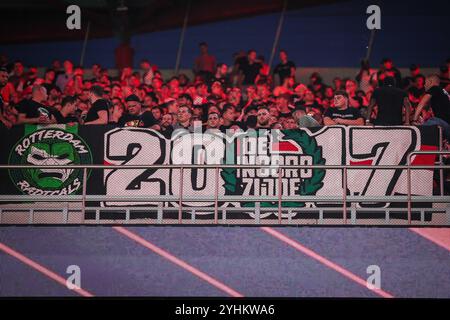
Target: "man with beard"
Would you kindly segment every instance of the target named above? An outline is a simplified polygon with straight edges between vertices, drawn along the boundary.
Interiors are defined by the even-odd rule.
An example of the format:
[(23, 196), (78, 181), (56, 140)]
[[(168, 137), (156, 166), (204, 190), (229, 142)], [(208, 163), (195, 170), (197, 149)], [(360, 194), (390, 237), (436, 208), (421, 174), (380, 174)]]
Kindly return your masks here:
[(217, 66), (215, 76), (211, 78), (210, 82), (210, 86), (215, 82), (217, 81), (221, 83), (223, 87), (223, 88), (227, 88), (231, 86), (231, 83), (228, 76), (228, 66), (224, 63), (219, 63)]
[(126, 107), (127, 112), (121, 116), (118, 122), (119, 126), (134, 127), (143, 127), (148, 128), (152, 126), (157, 123), (151, 111), (146, 111), (142, 112), (142, 105), (139, 99), (136, 95), (132, 94), (125, 99)]
[(269, 129), (271, 128), (270, 123), (270, 116), (271, 118), (270, 112), (268, 108), (264, 106), (260, 106), (257, 112), (257, 120), (256, 129)]
[(167, 113), (163, 115), (159, 125), (161, 134), (168, 139), (170, 139), (173, 132), (174, 131), (173, 126), (173, 118), (172, 114), (168, 113)]

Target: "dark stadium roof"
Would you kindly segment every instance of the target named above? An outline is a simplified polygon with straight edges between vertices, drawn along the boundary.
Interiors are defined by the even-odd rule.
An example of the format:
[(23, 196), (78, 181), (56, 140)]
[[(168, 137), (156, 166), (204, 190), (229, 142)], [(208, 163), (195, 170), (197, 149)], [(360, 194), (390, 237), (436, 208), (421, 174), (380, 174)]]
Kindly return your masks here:
[[(0, 5), (1, 18), (0, 23), (0, 40), (1, 44), (35, 42), (58, 40), (75, 40), (84, 38), (87, 21), (91, 22), (90, 38), (117, 36), (123, 31), (123, 27), (128, 25), (127, 31), (134, 34), (182, 27), (188, 0), (1, 0)], [(279, 12), (283, 5), (284, 0), (191, 0), (189, 20), (189, 26), (215, 21), (239, 18), (266, 13)], [(66, 25), (66, 8), (72, 4), (80, 5), (82, 14), (82, 30), (67, 30)], [(289, 0), (288, 10), (338, 2), (344, 0)]]

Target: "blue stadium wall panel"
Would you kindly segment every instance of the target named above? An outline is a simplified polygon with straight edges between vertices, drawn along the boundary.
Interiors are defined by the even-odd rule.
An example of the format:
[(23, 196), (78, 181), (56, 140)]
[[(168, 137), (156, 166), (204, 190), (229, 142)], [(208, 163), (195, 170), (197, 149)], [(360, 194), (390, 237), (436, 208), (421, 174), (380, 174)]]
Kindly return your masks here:
[[(405, 67), (412, 63), (417, 63), (424, 67), (435, 67), (441, 65), (450, 55), (449, 33), (447, 28), (449, 3), (445, 1), (427, 1), (425, 6), (423, 1), (412, 0), (388, 1), (365, 1), (354, 1), (287, 12), (280, 40), (279, 47), (288, 50), (291, 59), (300, 66), (343, 67), (356, 67), (365, 54), (370, 32), (366, 27), (366, 9), (369, 4), (378, 3), (381, 8), (382, 20), (382, 30), (377, 32), (372, 57), (373, 65), (377, 65), (383, 56), (391, 56), (398, 66)], [(271, 50), (280, 13), (274, 13), (253, 17), (224, 21), (189, 27), (186, 33), (181, 62), (181, 68), (190, 68), (198, 52), (198, 42), (205, 41), (209, 42), (211, 52), (216, 55), (218, 61), (231, 63), (233, 53), (242, 49), (247, 50), (253, 47), (268, 60)], [(162, 69), (174, 68), (181, 29), (163, 31), (133, 36), (132, 44), (135, 49), (135, 67), (142, 58), (147, 58)], [(82, 41), (72, 41), (0, 46), (0, 53), (5, 53), (12, 59), (22, 59), (28, 64), (40, 66), (49, 65), (52, 59), (71, 59), (78, 63), (82, 46)], [(117, 38), (91, 39), (86, 50), (85, 64), (89, 66), (97, 62), (109, 68), (114, 67), (114, 49), (118, 44)]]

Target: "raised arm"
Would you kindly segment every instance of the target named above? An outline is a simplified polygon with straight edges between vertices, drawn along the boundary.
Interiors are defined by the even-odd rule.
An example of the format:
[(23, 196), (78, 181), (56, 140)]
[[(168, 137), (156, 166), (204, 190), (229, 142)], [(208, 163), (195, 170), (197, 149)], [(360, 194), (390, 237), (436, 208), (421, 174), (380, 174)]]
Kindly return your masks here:
[(424, 107), (428, 104), (431, 98), (431, 95), (429, 94), (425, 94), (419, 103), (417, 107), (413, 118), (413, 122), (417, 122), (419, 116)]
[(411, 104), (408, 97), (405, 97), (403, 103), (403, 104), (405, 108), (405, 125), (410, 125), (410, 120), (411, 108), (412, 110)]

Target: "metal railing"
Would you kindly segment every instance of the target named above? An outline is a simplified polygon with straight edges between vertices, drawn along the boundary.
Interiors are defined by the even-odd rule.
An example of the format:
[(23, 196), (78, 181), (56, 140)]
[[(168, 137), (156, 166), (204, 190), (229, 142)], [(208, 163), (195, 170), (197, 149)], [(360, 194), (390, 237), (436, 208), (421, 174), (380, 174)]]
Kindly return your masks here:
[[(199, 165), (195, 164), (173, 165), (53, 165), (44, 166), (24, 165), (0, 165), (0, 170), (45, 168), (50, 169), (78, 169), (83, 171), (83, 178), (81, 195), (59, 195), (54, 198), (47, 196), (19, 195), (0, 195), (0, 202), (52, 202), (65, 203), (74, 202), (81, 203), (81, 224), (85, 223), (85, 219), (87, 210), (95, 210), (97, 223), (101, 222), (100, 215), (101, 210), (121, 209), (126, 212), (126, 223), (130, 223), (130, 210), (143, 210), (143, 207), (89, 207), (85, 204), (90, 201), (107, 202), (153, 202), (160, 203), (157, 208), (149, 207), (153, 210), (158, 210), (158, 219), (160, 223), (163, 211), (178, 211), (177, 223), (181, 224), (187, 220), (183, 218), (183, 212), (190, 209), (195, 219), (195, 210), (202, 211), (212, 209), (208, 207), (191, 207), (183, 205), (184, 202), (214, 202), (213, 224), (219, 224), (219, 210), (222, 210), (222, 223), (230, 224), (230, 221), (226, 221), (226, 211), (248, 212), (253, 209), (255, 213), (255, 221), (260, 222), (261, 212), (276, 211), (278, 216), (277, 223), (282, 225), (283, 221), (282, 215), (283, 211), (288, 211), (288, 220), (292, 221), (292, 214), (294, 210), (305, 212), (319, 212), (319, 220), (323, 220), (323, 213), (327, 211), (335, 211), (340, 207), (324, 208), (305, 208), (283, 207), (282, 203), (286, 201), (303, 202), (318, 202), (331, 203), (342, 202), (342, 224), (347, 225), (348, 203), (352, 204), (350, 212), (353, 225), (356, 218), (355, 203), (367, 202), (406, 203), (407, 221), (408, 226), (412, 224), (412, 204), (417, 202), (424, 203), (450, 203), (450, 196), (444, 196), (443, 179), (443, 169), (450, 169), (450, 166), (442, 164), (442, 155), (450, 155), (450, 151), (414, 151), (407, 156), (407, 165), (294, 165), (273, 166), (269, 165), (239, 165), (221, 164)], [(180, 178), (179, 195), (135, 196), (87, 195), (87, 184), (88, 170), (96, 170), (99, 169), (103, 170), (152, 169), (180, 170)], [(284, 169), (307, 169), (342, 170), (343, 196), (319, 196), (313, 195), (303, 196), (282, 196), (282, 174)], [(255, 169), (265, 168), (278, 170), (277, 185), (277, 195), (272, 197), (268, 196), (251, 196), (219, 195), (219, 171), (226, 168)], [(407, 170), (407, 195), (400, 196), (396, 195), (374, 196), (347, 195), (348, 183), (348, 170)], [(184, 169), (214, 169), (214, 191), (212, 195), (198, 196), (185, 196), (183, 188)], [(411, 170), (439, 170), (441, 179), (440, 196), (413, 196), (411, 190)], [(418, 155), (438, 155), (440, 160), (439, 165), (412, 165), (411, 158)], [(255, 202), (254, 208), (246, 207), (227, 208), (219, 209), (219, 202)], [(382, 209), (372, 208), (357, 208), (358, 211), (384, 211), (388, 220), (389, 212), (403, 210), (403, 208), (386, 208)], [(269, 201), (277, 203), (277, 208), (261, 208), (260, 203)], [(0, 224), (2, 224), (2, 212), (9, 210), (22, 210), (16, 206), (0, 208)], [(178, 208), (163, 208), (162, 204), (169, 202), (178, 202)], [(425, 212), (432, 212), (431, 208), (419, 208), (422, 222)], [(29, 208), (30, 216), (29, 223), (33, 223), (33, 215), (36, 208)], [(450, 224), (450, 209), (440, 209), (448, 215), (446, 223)], [(62, 209), (64, 214), (68, 215), (67, 207)], [(55, 208), (46, 208), (51, 211)]]

